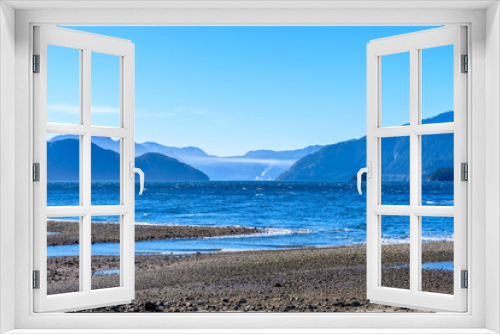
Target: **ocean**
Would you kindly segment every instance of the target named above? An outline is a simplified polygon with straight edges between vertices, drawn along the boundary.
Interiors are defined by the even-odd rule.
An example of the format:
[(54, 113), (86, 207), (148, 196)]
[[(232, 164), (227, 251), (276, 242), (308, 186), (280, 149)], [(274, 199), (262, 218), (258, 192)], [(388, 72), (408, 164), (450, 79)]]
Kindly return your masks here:
[[(366, 243), (366, 197), (357, 193), (356, 182), (222, 182), (147, 182), (143, 195), (136, 195), (136, 223), (145, 224), (189, 225), (202, 226), (223, 226), (234, 225), (263, 228), (264, 232), (259, 234), (191, 239), (143, 241), (134, 243), (136, 254), (182, 254), (186, 253), (280, 249), (335, 246), (361, 244)], [(49, 182), (47, 200), (49, 206), (78, 205), (79, 187), (77, 182)], [(422, 182), (422, 205), (453, 205), (453, 182)], [(422, 232), (423, 241), (453, 241), (453, 218), (430, 217), (426, 221), (426, 226)], [(391, 217), (383, 222), (382, 243), (409, 243), (409, 227), (407, 217)], [(115, 182), (93, 182), (92, 187), (92, 205), (119, 205), (119, 184)], [(382, 186), (382, 204), (409, 204), (409, 184), (405, 182), (384, 182)], [(92, 245), (92, 255), (119, 255), (119, 244), (105, 243)], [(48, 256), (78, 255), (78, 245), (48, 246)], [(95, 216), (92, 221), (117, 221), (117, 216)], [(58, 219), (76, 219), (70, 217)]]

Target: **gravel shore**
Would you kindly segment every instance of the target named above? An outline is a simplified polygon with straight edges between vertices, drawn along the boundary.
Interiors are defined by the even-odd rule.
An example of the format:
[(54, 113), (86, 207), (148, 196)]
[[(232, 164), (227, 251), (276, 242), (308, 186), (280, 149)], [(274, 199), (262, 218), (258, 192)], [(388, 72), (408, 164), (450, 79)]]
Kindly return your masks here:
[[(183, 256), (165, 255), (136, 255), (136, 299), (129, 304), (89, 310), (82, 312), (415, 312), (409, 309), (371, 304), (366, 298), (366, 248), (361, 246), (286, 250), (207, 254), (195, 254)], [(383, 245), (383, 264), (389, 268), (383, 270), (382, 281), (383, 286), (404, 287), (409, 280), (409, 268), (396, 266), (408, 264), (408, 245)], [(78, 290), (77, 274), (79, 260), (75, 257), (49, 257), (49, 293)], [(453, 293), (453, 271), (437, 270), (423, 270), (423, 290), (444, 293)], [(453, 243), (423, 243), (423, 262), (436, 262), (453, 261)], [(94, 256), (92, 262), (93, 272), (115, 268), (119, 261), (117, 256)], [(118, 286), (119, 274), (107, 275), (93, 276), (92, 283), (95, 288)]]
[[(168, 239), (213, 237), (230, 235), (262, 233), (264, 230), (256, 228), (250, 228), (238, 226), (216, 227), (192, 226), (151, 225), (149, 224), (135, 224), (135, 240), (138, 241)], [(48, 246), (59, 245), (79, 244), (79, 223), (75, 221), (47, 220), (47, 231), (55, 234), (47, 235), (47, 242)], [(92, 223), (92, 243), (114, 243), (119, 242), (119, 224), (115, 222), (103, 223)]]

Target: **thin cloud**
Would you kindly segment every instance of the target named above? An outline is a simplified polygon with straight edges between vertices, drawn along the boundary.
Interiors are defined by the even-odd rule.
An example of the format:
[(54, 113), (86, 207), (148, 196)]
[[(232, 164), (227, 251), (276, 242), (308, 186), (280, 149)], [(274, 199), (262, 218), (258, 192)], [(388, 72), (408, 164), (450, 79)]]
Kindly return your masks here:
[[(136, 110), (135, 117), (169, 118), (174, 117), (191, 114), (194, 115), (206, 115), (208, 112), (208, 110), (203, 108), (192, 110), (181, 108), (176, 108), (171, 112), (141, 112)], [(80, 106), (78, 105), (56, 104), (46, 106), (49, 112), (54, 112), (68, 114), (79, 114)], [(92, 113), (105, 114), (116, 114), (120, 112), (120, 108), (115, 107), (103, 106), (93, 106), (91, 107)]]
[(80, 109), (81, 108), (77, 105), (49, 105), (47, 108), (48, 111), (65, 113), (70, 114), (78, 114)]
[(158, 118), (166, 118), (175, 117), (179, 115), (178, 113), (160, 112), (155, 112), (151, 113), (147, 112), (142, 113), (140, 112), (136, 112), (135, 115), (135, 117), (141, 117), (147, 118), (145, 117)]
[(195, 115), (197, 116), (209, 114), (208, 110), (203, 108), (191, 110), (184, 108), (173, 108), (172, 111), (156, 112), (140, 112), (136, 111), (136, 117), (143, 117), (162, 118), (181, 117), (185, 116), (189, 117), (191, 115)]
[[(49, 105), (47, 108), (48, 111), (55, 112), (70, 114), (78, 114), (80, 109), (80, 105), (72, 105), (57, 104), (53, 105)], [(107, 114), (111, 114), (118, 113), (120, 112), (120, 108), (115, 107), (101, 106), (92, 106), (91, 109), (92, 113)]]
[(173, 112), (180, 115), (191, 115), (189, 114), (198, 115), (203, 115), (208, 113), (208, 111), (206, 108), (202, 108), (194, 109), (181, 107), (177, 107), (173, 109)]
[(102, 113), (107, 114), (118, 113), (120, 112), (120, 108), (115, 107), (97, 106), (92, 106), (91, 109), (93, 113)]
[(215, 164), (220, 163), (231, 163), (246, 164), (250, 163), (254, 164), (271, 165), (277, 165), (290, 166), (296, 162), (296, 160), (288, 160), (266, 159), (246, 158), (240, 157), (198, 157), (194, 158), (190, 158), (189, 161), (194, 161), (199, 163), (202, 162), (206, 162)]

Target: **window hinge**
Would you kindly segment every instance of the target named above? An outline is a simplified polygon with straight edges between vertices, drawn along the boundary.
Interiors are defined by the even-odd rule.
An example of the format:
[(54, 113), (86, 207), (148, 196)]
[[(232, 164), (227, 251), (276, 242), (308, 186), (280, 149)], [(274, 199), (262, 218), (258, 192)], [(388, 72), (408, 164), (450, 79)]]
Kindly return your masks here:
[(33, 273), (33, 283), (32, 285), (33, 289), (40, 289), (40, 271), (38, 270), (34, 270)]
[(462, 54), (461, 57), (461, 73), (468, 73), (468, 55)]
[(466, 163), (461, 163), (461, 181), (468, 181), (468, 164)]
[(463, 289), (467, 289), (468, 287), (468, 271), (466, 270), (462, 270), (461, 273), (461, 288)]
[(36, 54), (34, 54), (33, 57), (33, 73), (40, 73), (40, 55)]
[(33, 166), (33, 171), (32, 169), (33, 175), (33, 181), (35, 182), (39, 182), (40, 180), (40, 164), (38, 163), (34, 163)]

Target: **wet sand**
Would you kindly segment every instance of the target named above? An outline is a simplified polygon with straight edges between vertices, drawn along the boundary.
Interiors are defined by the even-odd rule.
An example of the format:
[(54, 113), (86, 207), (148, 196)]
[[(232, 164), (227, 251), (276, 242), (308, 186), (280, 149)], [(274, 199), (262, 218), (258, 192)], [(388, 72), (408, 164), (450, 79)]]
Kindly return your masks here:
[[(366, 298), (366, 250), (363, 246), (286, 250), (204, 254), (195, 254), (182, 256), (166, 255), (136, 255), (136, 299), (129, 304), (89, 310), (83, 312), (415, 312), (409, 309), (371, 304)], [(384, 265), (390, 268), (383, 270), (382, 285), (392, 287), (405, 287), (409, 279), (409, 268), (393, 267), (408, 264), (408, 244), (398, 245), (386, 245), (382, 247)], [(78, 290), (76, 277), (79, 260), (75, 257), (49, 257), (49, 293)], [(437, 270), (423, 270), (423, 290), (445, 293), (453, 293), (453, 275), (451, 271)], [(436, 262), (453, 261), (453, 243), (423, 243), (423, 262)], [(95, 256), (92, 263), (93, 271), (119, 268), (119, 259), (115, 256)], [(94, 289), (119, 285), (119, 274), (93, 276), (92, 283)]]

